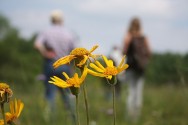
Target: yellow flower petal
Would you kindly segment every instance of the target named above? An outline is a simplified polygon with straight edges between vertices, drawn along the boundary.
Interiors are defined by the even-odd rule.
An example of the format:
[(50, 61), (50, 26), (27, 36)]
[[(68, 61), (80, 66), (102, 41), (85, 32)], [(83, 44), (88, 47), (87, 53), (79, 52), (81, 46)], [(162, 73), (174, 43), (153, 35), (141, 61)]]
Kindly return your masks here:
[(118, 67), (118, 68), (122, 67), (125, 61), (125, 56), (123, 56), (123, 57)]
[(105, 77), (106, 77), (106, 75), (99, 73), (96, 72), (89, 69), (88, 68), (88, 73), (94, 76)]
[(110, 67), (114, 67), (113, 62), (112, 60), (108, 60), (108, 66)]
[(15, 98), (14, 102), (12, 101), (10, 101), (10, 112), (8, 112), (5, 114), (6, 118), (6, 122), (15, 122), (18, 118), (20, 115), (22, 110), (23, 110), (24, 105), (23, 101), (22, 103), (21, 100), (16, 100)]
[(2, 97), (5, 92), (6, 91), (0, 91), (0, 96)]
[(63, 72), (63, 76), (64, 75), (66, 79), (69, 79), (69, 75), (68, 77), (67, 73)]
[(16, 98), (13, 104), (15, 105), (13, 105), (14, 107), (14, 112), (16, 115), (18, 108), (18, 104)]
[(77, 82), (78, 84), (80, 80), (77, 73), (75, 73), (73, 78), (75, 81), (75, 85)]
[(59, 87), (63, 88), (67, 88), (71, 86), (72, 85), (70, 85), (66, 83), (67, 84), (61, 84), (63, 83), (49, 81), (49, 83), (51, 83)]
[(18, 109), (16, 114), (18, 118), (19, 117), (21, 113), (21, 111), (22, 111), (24, 107), (24, 103), (22, 102), (20, 101), (22, 100), (18, 100), (18, 106), (19, 104), (18, 108), (19, 106), (19, 111)]
[(53, 65), (54, 68), (56, 68), (60, 66), (65, 64), (70, 63), (71, 60), (77, 57), (74, 56), (76, 55), (69, 55), (64, 57), (63, 57), (57, 60)]
[(99, 72), (103, 72), (105, 71), (101, 69), (94, 64), (92, 63), (90, 63), (90, 67), (91, 67), (97, 71)]
[(0, 125), (4, 125), (4, 120), (2, 118), (0, 121)]
[(127, 64), (126, 63), (123, 67), (117, 68), (118, 72), (119, 73), (128, 68), (130, 66)]
[(85, 55), (83, 57), (85, 58), (83, 59), (79, 62), (80, 63), (76, 65), (79, 66), (80, 66), (84, 65), (89, 57)]
[(94, 45), (90, 51), (91, 54), (96, 48), (97, 50), (98, 46), (98, 45), (95, 45), (95, 47)]
[(84, 81), (87, 75), (88, 70), (85, 65), (84, 70), (80, 79), (80, 84)]
[(63, 84), (66, 84), (66, 82), (58, 77), (56, 76), (50, 78), (55, 82), (59, 82)]
[(11, 121), (11, 120), (13, 116), (14, 115), (9, 112), (8, 112), (6, 113), (5, 114), (6, 118), (6, 122)]
[(108, 60), (106, 56), (103, 55), (102, 57), (105, 62), (106, 65), (109, 66)]
[(10, 106), (9, 104), (10, 108), (10, 111), (13, 115), (15, 112), (14, 108), (15, 110), (14, 103), (13, 101), (10, 101)]
[(105, 70), (105, 69), (101, 64), (99, 61), (95, 61), (95, 64), (100, 68), (103, 70)]
[(88, 55), (94, 59), (94, 60), (99, 57), (102, 55), (98, 55), (96, 54), (94, 55), (90, 54)]
[(72, 86), (68, 84), (63, 80), (55, 76), (50, 78), (54, 81), (49, 81), (49, 83), (51, 83), (59, 87), (64, 88), (66, 88)]
[(79, 73), (75, 73), (73, 77), (76, 79), (79, 79), (78, 74)]

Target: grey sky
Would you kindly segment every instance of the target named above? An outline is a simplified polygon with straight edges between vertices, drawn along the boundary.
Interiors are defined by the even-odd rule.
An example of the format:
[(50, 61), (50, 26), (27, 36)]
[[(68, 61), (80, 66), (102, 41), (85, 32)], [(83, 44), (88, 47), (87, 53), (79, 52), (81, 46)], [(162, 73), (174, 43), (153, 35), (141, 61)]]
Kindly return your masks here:
[(80, 37), (80, 41), (81, 46), (89, 48), (96, 44), (99, 44), (98, 52), (101, 52), (107, 54), (113, 45), (117, 45), (122, 46), (122, 42), (124, 35), (126, 32), (130, 21), (132, 17), (136, 16), (140, 17), (143, 25), (143, 29), (144, 33), (148, 36), (153, 51), (162, 52), (170, 51), (175, 52), (179, 52), (183, 53), (188, 52), (188, 6), (187, 8), (188, 2), (187, 0), (81, 0), (77, 1), (71, 0), (67, 1), (61, 0), (34, 0), (30, 1), (22, 0), (1, 0), (0, 5), (0, 12), (9, 18), (13, 25), (20, 29), (21, 35), (25, 37), (30, 37), (34, 33), (42, 31), (50, 25), (49, 20), (49, 15), (52, 10), (56, 9), (60, 9), (63, 11), (65, 19), (65, 25), (76, 33)]

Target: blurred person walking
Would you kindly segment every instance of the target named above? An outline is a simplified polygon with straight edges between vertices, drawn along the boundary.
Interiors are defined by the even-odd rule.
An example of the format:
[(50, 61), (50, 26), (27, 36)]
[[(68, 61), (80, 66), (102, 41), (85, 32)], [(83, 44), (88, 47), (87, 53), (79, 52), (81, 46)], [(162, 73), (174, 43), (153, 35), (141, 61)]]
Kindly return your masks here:
[(128, 88), (127, 107), (127, 115), (130, 121), (135, 122), (138, 120), (141, 112), (142, 103), (143, 97), (142, 97), (144, 82), (144, 73), (145, 71), (151, 55), (150, 46), (149, 48), (148, 40), (146, 37), (142, 32), (140, 21), (138, 18), (133, 18), (130, 24), (130, 26), (128, 32), (124, 40), (124, 44), (123, 55), (124, 53), (127, 57), (127, 62), (129, 66), (126, 73), (126, 78), (128, 82)]
[(55, 110), (55, 98), (56, 90), (59, 90), (61, 94), (64, 103), (65, 109), (67, 109), (70, 111), (73, 118), (75, 121), (75, 116), (72, 104), (71, 103), (70, 93), (68, 89), (61, 89), (52, 84), (49, 84), (48, 81), (49, 81), (51, 76), (57, 76), (63, 79), (65, 79), (63, 75), (62, 76), (62, 72), (66, 72), (69, 76), (71, 73), (71, 66), (69, 65), (64, 65), (57, 69), (54, 69), (52, 65), (58, 59), (63, 56), (65, 56), (69, 54), (72, 49), (74, 49), (75, 43), (74, 35), (70, 32), (64, 26), (64, 21), (62, 17), (62, 12), (58, 10), (56, 10), (51, 13), (51, 24), (52, 24), (50, 28), (38, 35), (38, 36), (34, 44), (34, 46), (40, 53), (43, 56), (44, 60), (44, 71), (45, 79), (44, 83), (45, 87), (45, 96), (47, 101), (47, 105), (46, 107), (44, 116), (47, 117), (44, 119), (48, 120), (49, 118), (49, 114), (51, 114), (55, 113), (54, 108)]

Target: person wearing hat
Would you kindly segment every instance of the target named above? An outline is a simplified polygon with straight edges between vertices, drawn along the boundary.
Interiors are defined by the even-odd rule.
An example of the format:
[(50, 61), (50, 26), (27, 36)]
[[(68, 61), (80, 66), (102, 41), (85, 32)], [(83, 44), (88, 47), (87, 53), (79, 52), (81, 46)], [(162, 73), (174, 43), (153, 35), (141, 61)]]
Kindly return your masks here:
[(62, 76), (62, 72), (65, 72), (70, 75), (71, 71), (71, 66), (69, 65), (64, 65), (59, 68), (55, 69), (52, 66), (55, 61), (61, 57), (68, 55), (73, 48), (74, 50), (75, 43), (76, 41), (74, 36), (69, 30), (64, 27), (64, 20), (62, 16), (62, 12), (58, 10), (56, 10), (51, 13), (50, 21), (51, 19), (51, 27), (38, 35), (34, 44), (34, 46), (40, 53), (43, 56), (44, 60), (44, 72), (45, 78), (44, 82), (45, 90), (45, 97), (47, 101), (48, 106), (46, 106), (45, 113), (45, 119), (49, 119), (49, 118), (48, 114), (52, 114), (55, 108), (55, 95), (57, 90), (59, 90), (61, 94), (64, 103), (65, 109), (69, 109), (70, 112), (71, 110), (72, 116), (75, 119), (74, 113), (70, 102), (70, 93), (68, 89), (61, 89), (54, 85), (47, 82), (50, 80), (50, 77), (55, 75), (63, 79), (65, 79), (63, 75)]

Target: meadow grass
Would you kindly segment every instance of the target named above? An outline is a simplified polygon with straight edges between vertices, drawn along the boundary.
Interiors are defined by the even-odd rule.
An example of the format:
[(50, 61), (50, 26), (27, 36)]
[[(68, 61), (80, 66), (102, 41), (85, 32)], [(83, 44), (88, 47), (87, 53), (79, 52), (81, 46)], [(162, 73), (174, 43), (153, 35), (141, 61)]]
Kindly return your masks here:
[[(145, 84), (144, 91), (144, 101), (141, 118), (137, 124), (140, 125), (188, 125), (188, 118), (187, 120), (188, 112), (188, 87), (184, 86), (175, 86), (171, 85), (157, 86), (152, 86), (148, 83), (149, 84)], [(23, 111), (20, 117), (21, 125), (53, 125), (49, 122), (45, 121), (44, 117), (44, 108), (46, 104), (44, 97), (44, 88), (42, 82), (39, 81), (34, 84), (30, 85), (31, 86), (29, 91), (27, 91), (23, 88), (19, 88), (18, 90), (16, 86), (13, 87), (15, 97), (23, 100), (25, 106)], [(91, 125), (113, 125), (113, 115), (108, 115), (107, 110), (112, 108), (112, 100), (107, 100), (105, 97), (104, 85), (101, 84), (107, 84), (102, 82), (99, 78), (93, 77), (88, 77), (86, 80), (88, 96), (90, 117), (90, 121), (94, 124)], [(59, 93), (57, 93), (56, 104), (56, 109), (51, 113), (54, 118), (54, 125), (72, 125), (72, 119), (70, 118), (70, 114), (64, 107)], [(116, 111), (117, 119), (117, 125), (130, 125), (126, 118), (126, 108), (125, 110), (126, 105), (127, 89), (126, 82), (122, 86), (122, 94), (120, 99), (116, 101), (117, 113)], [(83, 92), (81, 89), (79, 105), (80, 119), (81, 125), (86, 125), (86, 118), (84, 102), (83, 96)]]

